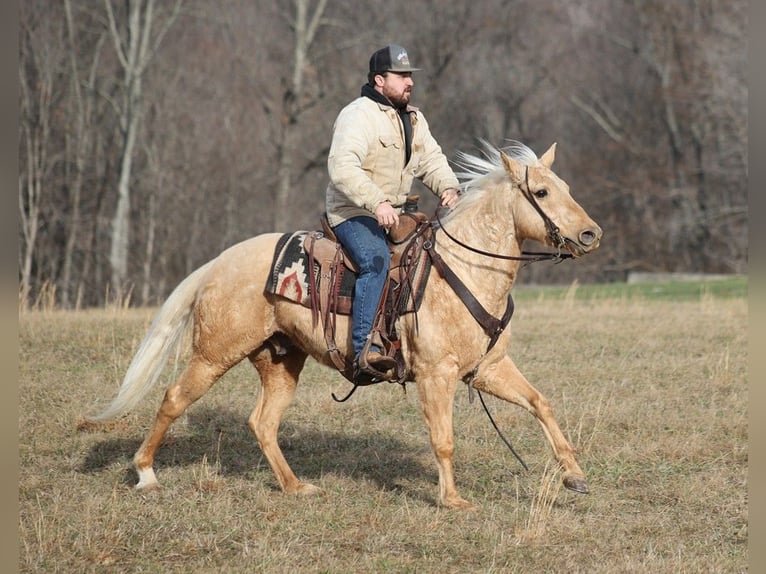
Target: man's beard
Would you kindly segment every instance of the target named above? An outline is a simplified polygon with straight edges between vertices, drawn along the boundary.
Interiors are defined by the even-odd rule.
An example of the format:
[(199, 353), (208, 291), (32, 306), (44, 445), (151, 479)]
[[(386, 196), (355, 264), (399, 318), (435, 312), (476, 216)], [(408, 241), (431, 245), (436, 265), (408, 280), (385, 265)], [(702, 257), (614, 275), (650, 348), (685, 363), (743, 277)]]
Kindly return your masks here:
[(387, 95), (388, 98), (396, 108), (401, 109), (405, 108), (409, 104), (411, 93), (406, 91), (399, 95)]

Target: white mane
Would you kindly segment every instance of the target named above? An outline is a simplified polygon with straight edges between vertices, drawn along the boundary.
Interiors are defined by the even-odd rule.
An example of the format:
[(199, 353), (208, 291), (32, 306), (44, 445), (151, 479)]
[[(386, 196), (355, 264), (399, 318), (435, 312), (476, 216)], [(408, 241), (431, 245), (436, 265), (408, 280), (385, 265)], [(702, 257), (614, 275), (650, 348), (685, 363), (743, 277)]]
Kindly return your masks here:
[(456, 167), (455, 174), (459, 178), (462, 195), (456, 206), (443, 219), (447, 221), (486, 195), (480, 191), (487, 189), (492, 181), (505, 177), (505, 169), (500, 154), (501, 150), (507, 155), (525, 165), (532, 166), (540, 165), (536, 155), (527, 145), (515, 140), (508, 140), (508, 146), (499, 149), (481, 138), (479, 156), (460, 151), (456, 153), (456, 159), (454, 163)]
[(503, 148), (497, 148), (485, 140), (479, 139), (481, 156), (458, 151), (455, 164), (459, 169), (454, 173), (461, 182), (461, 186), (464, 192), (476, 187), (478, 182), (487, 176), (492, 175), (496, 172), (504, 172), (504, 168), (500, 154), (501, 149), (507, 155), (525, 165), (532, 166), (539, 165), (539, 161), (535, 153), (526, 145), (515, 140), (509, 140), (509, 145)]

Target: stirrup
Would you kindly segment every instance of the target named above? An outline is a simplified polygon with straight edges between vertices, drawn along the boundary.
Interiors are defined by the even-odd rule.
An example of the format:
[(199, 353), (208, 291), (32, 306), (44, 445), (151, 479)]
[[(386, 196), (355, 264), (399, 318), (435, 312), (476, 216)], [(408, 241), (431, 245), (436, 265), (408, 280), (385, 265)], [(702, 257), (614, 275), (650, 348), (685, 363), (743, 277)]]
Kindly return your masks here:
[(365, 367), (360, 367), (358, 361), (354, 360), (351, 379), (353, 386), (349, 392), (342, 398), (338, 398), (335, 393), (331, 393), (332, 398), (337, 402), (344, 402), (349, 399), (360, 386), (366, 386), (386, 381), (394, 381), (395, 379), (390, 377), (385, 373), (380, 372), (368, 365)]
[[(404, 385), (397, 377), (397, 365), (386, 372), (382, 372), (369, 365), (366, 360), (366, 355), (363, 351), (353, 362), (351, 370), (351, 376), (345, 375), (353, 385), (350, 391), (342, 398), (338, 398), (335, 393), (331, 393), (332, 398), (337, 402), (344, 402), (350, 398), (360, 386), (366, 386), (383, 382), (399, 382)], [(359, 359), (362, 359), (362, 365), (359, 364)]]
[(372, 384), (378, 382), (394, 380), (396, 373), (397, 365), (395, 359), (376, 351), (375, 352), (381, 359), (385, 359), (393, 363), (385, 370), (381, 370), (378, 365), (369, 362), (370, 347), (366, 347), (362, 351), (356, 358), (353, 364), (353, 376), (355, 381), (359, 379), (363, 381), (358, 384)]

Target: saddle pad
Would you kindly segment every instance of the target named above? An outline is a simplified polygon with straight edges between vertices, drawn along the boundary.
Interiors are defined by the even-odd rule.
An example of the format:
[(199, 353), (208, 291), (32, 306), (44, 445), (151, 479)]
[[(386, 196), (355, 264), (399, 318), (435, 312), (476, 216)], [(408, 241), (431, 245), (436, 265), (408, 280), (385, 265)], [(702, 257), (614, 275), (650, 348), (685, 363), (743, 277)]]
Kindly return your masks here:
[[(279, 296), (310, 308), (313, 285), (318, 285), (319, 277), (319, 265), (315, 265), (313, 281), (309, 276), (308, 255), (303, 246), (309, 231), (298, 231), (291, 234), (287, 233), (281, 236), (276, 245), (270, 274), (264, 291)], [(430, 257), (422, 256), (419, 260), (415, 271), (412, 276), (412, 284), (392, 285), (389, 291), (389, 296), (401, 289), (397, 310), (399, 314), (416, 311), (419, 307), (431, 267)], [(337, 312), (341, 314), (350, 314), (356, 275), (344, 266), (342, 270), (337, 270), (341, 274), (337, 305)]]
[(293, 301), (303, 304), (309, 302), (308, 268), (305, 255), (301, 246), (307, 232), (300, 231), (292, 234), (285, 234), (280, 237), (276, 246), (269, 277), (266, 287), (266, 292), (281, 296)]
[[(311, 303), (310, 299), (313, 285), (319, 283), (319, 265), (314, 266), (314, 279), (310, 281), (309, 272), (308, 255), (303, 247), (308, 231), (297, 231), (292, 234), (288, 233), (281, 236), (276, 245), (269, 278), (265, 287), (265, 291), (309, 307)], [(342, 273), (338, 305), (338, 311), (344, 314), (349, 313), (355, 280), (355, 275), (344, 268), (340, 273)]]

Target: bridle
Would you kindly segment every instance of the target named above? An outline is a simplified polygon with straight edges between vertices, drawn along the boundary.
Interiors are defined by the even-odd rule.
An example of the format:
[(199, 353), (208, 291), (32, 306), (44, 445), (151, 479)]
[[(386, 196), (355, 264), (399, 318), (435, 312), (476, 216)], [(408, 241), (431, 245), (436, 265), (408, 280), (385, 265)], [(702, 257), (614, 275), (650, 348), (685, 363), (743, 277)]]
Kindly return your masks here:
[(566, 239), (560, 233), (560, 229), (544, 211), (540, 206), (536, 198), (530, 189), (528, 177), (529, 170), (529, 166), (525, 166), (525, 186), (519, 188), (524, 196), (538, 213), (543, 220), (547, 231), (548, 236), (560, 252), (561, 248), (565, 247)]
[(526, 198), (542, 219), (546, 228), (547, 234), (556, 248), (557, 252), (535, 252), (523, 251), (520, 256), (507, 255), (489, 252), (467, 244), (453, 236), (443, 224), (437, 208), (436, 219), (438, 223), (438, 228), (442, 230), (448, 238), (465, 249), (481, 255), (497, 259), (533, 262), (551, 260), (557, 263), (565, 259), (575, 257), (570, 253), (563, 253), (562, 249), (569, 240), (562, 236), (559, 228), (540, 206), (529, 186), (528, 176), (529, 166), (525, 166), (525, 178), (524, 187), (519, 186), (522, 195)]

